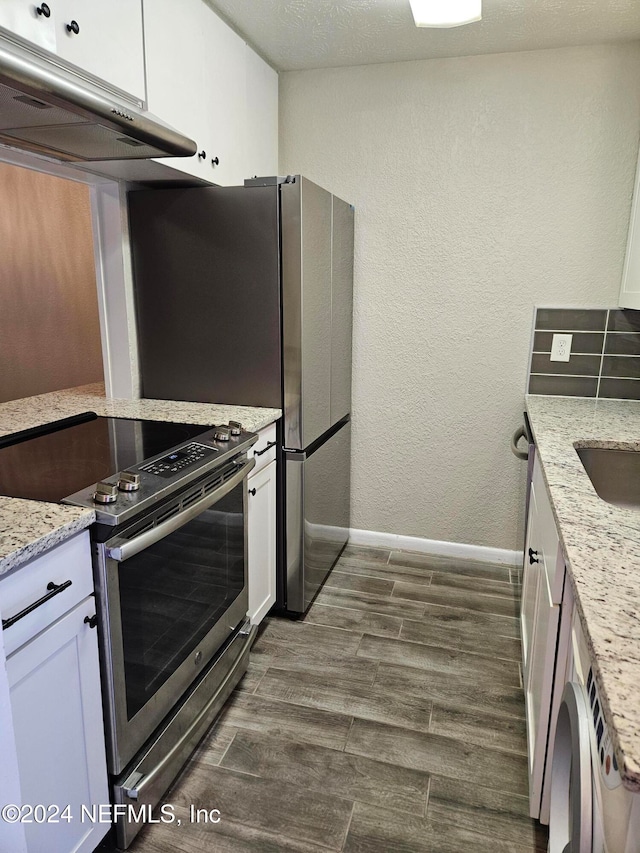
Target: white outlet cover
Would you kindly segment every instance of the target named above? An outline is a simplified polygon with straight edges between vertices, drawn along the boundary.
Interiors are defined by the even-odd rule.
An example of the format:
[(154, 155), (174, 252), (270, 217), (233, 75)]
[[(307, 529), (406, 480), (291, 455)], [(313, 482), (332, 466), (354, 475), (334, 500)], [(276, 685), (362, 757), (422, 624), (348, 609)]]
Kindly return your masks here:
[(550, 357), (550, 361), (563, 362), (569, 362), (571, 353), (572, 338), (572, 334), (553, 334), (552, 345)]

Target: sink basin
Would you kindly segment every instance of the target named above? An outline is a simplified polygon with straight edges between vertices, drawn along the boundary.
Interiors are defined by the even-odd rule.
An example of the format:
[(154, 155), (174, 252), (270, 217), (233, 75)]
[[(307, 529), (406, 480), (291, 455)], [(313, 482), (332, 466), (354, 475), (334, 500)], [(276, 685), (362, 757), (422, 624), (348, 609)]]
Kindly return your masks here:
[(640, 451), (603, 448), (582, 447), (576, 449), (584, 468), (600, 498), (607, 502), (625, 508), (640, 509)]

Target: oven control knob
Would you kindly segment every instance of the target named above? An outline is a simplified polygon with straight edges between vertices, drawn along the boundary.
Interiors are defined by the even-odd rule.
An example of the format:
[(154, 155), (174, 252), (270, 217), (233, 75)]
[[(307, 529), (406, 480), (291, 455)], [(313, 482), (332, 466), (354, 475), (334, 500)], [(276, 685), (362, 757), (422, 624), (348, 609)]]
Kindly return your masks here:
[(217, 426), (215, 432), (214, 439), (220, 441), (229, 441), (231, 432), (229, 427), (225, 426)]
[(102, 481), (97, 483), (96, 490), (93, 495), (94, 502), (101, 504), (110, 504), (116, 502), (118, 495), (118, 490), (117, 485)]
[(242, 424), (239, 422), (230, 420), (228, 423), (230, 429), (231, 435), (236, 436), (240, 436), (242, 429)]
[(137, 491), (140, 487), (140, 473), (125, 470), (119, 474), (118, 485), (119, 490), (127, 492)]

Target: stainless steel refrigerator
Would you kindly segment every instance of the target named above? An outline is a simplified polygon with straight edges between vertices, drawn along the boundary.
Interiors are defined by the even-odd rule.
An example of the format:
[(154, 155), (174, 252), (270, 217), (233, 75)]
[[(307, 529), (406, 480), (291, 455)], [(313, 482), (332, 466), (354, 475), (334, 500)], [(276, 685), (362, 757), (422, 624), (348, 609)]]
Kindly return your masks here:
[(142, 387), (144, 397), (282, 408), (284, 414), (278, 432), (278, 608), (293, 614), (306, 611), (347, 541), (350, 522), (350, 443), (353, 250), (353, 207), (302, 176), (249, 179), (243, 187), (138, 190), (129, 193), (129, 213)]

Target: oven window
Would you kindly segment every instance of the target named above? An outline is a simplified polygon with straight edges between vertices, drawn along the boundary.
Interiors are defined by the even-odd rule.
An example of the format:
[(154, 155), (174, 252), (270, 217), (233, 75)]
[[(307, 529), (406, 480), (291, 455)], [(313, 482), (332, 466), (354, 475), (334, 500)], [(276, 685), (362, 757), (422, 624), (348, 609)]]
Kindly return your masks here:
[(172, 534), (118, 566), (127, 710), (129, 720), (137, 713), (192, 652), (215, 625), (225, 617), (225, 612), (243, 589), (245, 582), (243, 487), (239, 485), (210, 508)]

